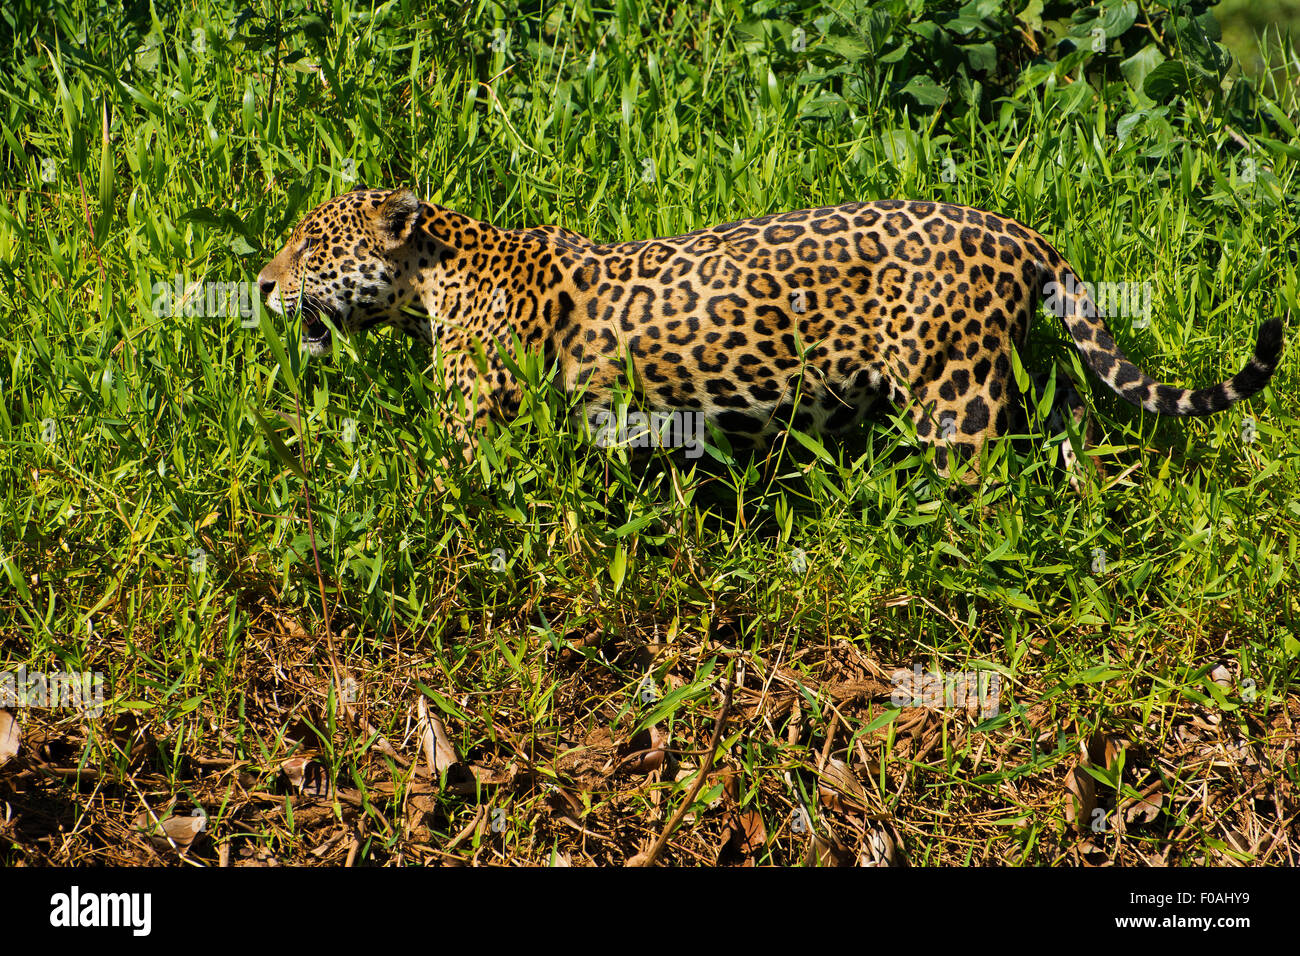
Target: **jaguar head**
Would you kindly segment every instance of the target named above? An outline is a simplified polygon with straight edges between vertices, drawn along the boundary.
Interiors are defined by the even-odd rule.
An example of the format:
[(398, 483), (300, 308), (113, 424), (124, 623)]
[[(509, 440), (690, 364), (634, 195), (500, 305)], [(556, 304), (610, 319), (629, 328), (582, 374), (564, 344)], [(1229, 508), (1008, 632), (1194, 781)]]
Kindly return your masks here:
[(415, 302), (413, 255), (425, 206), (411, 190), (360, 190), (345, 193), (314, 208), (295, 228), (283, 248), (257, 275), (258, 287), (269, 308), (280, 315), (301, 317), (301, 337), (314, 357), (329, 353), (332, 328), (347, 334), (402, 319), (402, 309)]

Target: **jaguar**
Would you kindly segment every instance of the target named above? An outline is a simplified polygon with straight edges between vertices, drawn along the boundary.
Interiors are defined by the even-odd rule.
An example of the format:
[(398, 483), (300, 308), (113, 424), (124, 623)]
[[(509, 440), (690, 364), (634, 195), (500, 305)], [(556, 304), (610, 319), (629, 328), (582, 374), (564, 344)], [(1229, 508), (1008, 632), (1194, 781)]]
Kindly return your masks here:
[[(588, 416), (603, 411), (627, 387), (650, 413), (700, 415), (728, 436), (761, 446), (786, 428), (829, 437), (847, 432), (882, 405), (913, 421), (917, 438), (935, 447), (934, 463), (946, 473), (959, 457), (976, 460), (987, 442), (1020, 432), (1028, 423), (1013, 364), (1041, 303), (1057, 314), (1087, 367), (1116, 394), (1153, 414), (1179, 417), (1211, 415), (1259, 392), (1270, 380), (1282, 356), (1283, 326), (1277, 317), (1261, 323), (1252, 356), (1235, 376), (1195, 390), (1158, 382), (1139, 369), (1118, 347), (1089, 287), (1039, 232), (1011, 218), (947, 202), (884, 200), (777, 213), (657, 239), (600, 244), (560, 226), (505, 229), (420, 199), (411, 189), (362, 189), (327, 200), (302, 219), (256, 280), (270, 310), (301, 319), (301, 336), (312, 356), (330, 352), (332, 335), (388, 325), (435, 344), (445, 381), (467, 399), (467, 408), (448, 417), (449, 430), (472, 457), (476, 431), (494, 416), (509, 421), (519, 409), (523, 385), (513, 373), (520, 350), (538, 350)], [(1081, 418), (1076, 395), (1066, 413)]]

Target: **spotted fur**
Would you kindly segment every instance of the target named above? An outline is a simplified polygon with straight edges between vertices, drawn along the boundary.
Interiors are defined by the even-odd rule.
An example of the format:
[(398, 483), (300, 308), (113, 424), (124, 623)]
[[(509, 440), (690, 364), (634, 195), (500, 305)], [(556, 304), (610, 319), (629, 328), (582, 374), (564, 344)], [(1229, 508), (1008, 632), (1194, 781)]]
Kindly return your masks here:
[[(809, 433), (834, 434), (853, 427), (880, 401), (907, 410), (921, 439), (936, 445), (939, 467), (947, 467), (949, 449), (973, 456), (985, 442), (1018, 431), (1024, 423), (1011, 363), (1045, 294), (1050, 297), (1086, 364), (1119, 396), (1158, 415), (1193, 416), (1216, 413), (1266, 387), (1282, 352), (1282, 325), (1276, 318), (1261, 325), (1252, 359), (1232, 378), (1207, 388), (1189, 389), (1153, 381), (1121, 352), (1076, 273), (1040, 234), (1016, 221), (977, 209), (935, 202), (881, 201), (795, 211), (725, 224), (670, 238), (601, 245), (559, 226), (505, 230), (428, 202), (406, 191), (356, 190), (321, 204), (297, 225), (284, 248), (259, 274), (260, 287), (272, 310), (302, 315), (303, 337), (314, 355), (329, 350), (330, 322), (345, 333), (389, 323), (439, 345), (448, 381), (476, 402), (475, 419), (513, 416), (521, 391), (504, 360), (514, 338), (557, 364), (564, 386), (584, 393), (590, 408), (602, 407), (632, 361), (641, 401), (651, 410), (702, 412), (728, 434), (760, 444), (788, 425)], [(469, 443), (469, 426), (460, 422), (456, 430)], [(480, 341), (486, 368), (474, 359)]]

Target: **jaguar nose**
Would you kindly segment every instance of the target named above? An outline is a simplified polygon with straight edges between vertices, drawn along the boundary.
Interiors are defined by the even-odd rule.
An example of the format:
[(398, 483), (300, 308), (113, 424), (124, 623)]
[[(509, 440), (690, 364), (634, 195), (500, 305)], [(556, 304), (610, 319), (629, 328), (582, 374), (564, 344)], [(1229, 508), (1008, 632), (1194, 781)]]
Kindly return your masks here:
[(269, 297), (274, 290), (276, 285), (276, 280), (272, 278), (268, 278), (263, 275), (259, 275), (257, 281), (260, 292), (263, 297)]

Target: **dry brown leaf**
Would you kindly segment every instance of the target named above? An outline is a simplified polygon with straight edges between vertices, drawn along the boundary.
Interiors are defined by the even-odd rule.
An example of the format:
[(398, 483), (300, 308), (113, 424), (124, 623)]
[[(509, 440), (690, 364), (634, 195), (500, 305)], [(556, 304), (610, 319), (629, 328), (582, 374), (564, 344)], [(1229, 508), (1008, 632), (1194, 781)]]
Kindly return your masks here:
[(814, 831), (811, 835), (803, 861), (803, 866), (835, 867), (853, 865), (857, 860), (856, 856), (846, 848), (836, 835), (824, 836)]
[[(1225, 839), (1229, 847), (1243, 854), (1251, 854), (1255, 851), (1251, 848), (1250, 841), (1236, 829), (1228, 829), (1225, 833)], [(1220, 851), (1219, 855), (1225, 862), (1230, 861), (1236, 865), (1241, 865), (1242, 861), (1232, 858), (1228, 853)]]
[(1124, 818), (1127, 823), (1148, 824), (1154, 821), (1159, 815), (1163, 806), (1164, 798), (1164, 785), (1160, 779), (1156, 779), (1153, 783), (1141, 791), (1141, 798), (1129, 801), (1124, 811)]
[(1088, 759), (1092, 766), (1103, 768), (1108, 771), (1114, 770), (1120, 754), (1128, 751), (1133, 743), (1127, 738), (1117, 735), (1094, 732), (1089, 739), (1087, 750)]
[(294, 789), (306, 796), (318, 799), (329, 799), (333, 790), (323, 765), (309, 756), (300, 755), (288, 759), (281, 764), (281, 770)]
[(562, 818), (566, 819), (575, 824), (579, 824), (585, 811), (584, 805), (580, 799), (561, 786), (555, 785), (548, 794), (546, 800), (549, 806), (560, 814)]
[(718, 862), (738, 856), (745, 865), (752, 866), (756, 855), (762, 851), (767, 841), (767, 832), (763, 818), (755, 806), (751, 805), (743, 808), (733, 808), (729, 814), (723, 830), (721, 844), (718, 855)]
[(851, 805), (859, 809), (867, 809), (867, 794), (856, 774), (845, 762), (836, 758), (830, 758), (819, 773), (819, 797), (828, 805), (840, 810), (841, 798)]
[(155, 823), (148, 812), (143, 812), (136, 817), (135, 827), (147, 835), (155, 847), (160, 850), (174, 849), (180, 852), (186, 851), (207, 828), (207, 814), (197, 807), (193, 815), (184, 815), (170, 816)]
[(19, 752), (21, 741), (21, 727), (8, 711), (0, 709), (0, 766), (4, 765)]
[(659, 730), (658, 726), (653, 726), (635, 735), (622, 749), (627, 753), (619, 755), (629, 757), (626, 763), (621, 764), (622, 768), (632, 773), (647, 773), (662, 768), (666, 759), (669, 736)]
[(433, 836), (429, 824), (439, 809), (440, 801), (438, 795), (425, 793), (409, 794), (406, 801), (406, 824), (408, 833), (411, 839), (420, 843), (428, 842)]
[(307, 756), (295, 756), (282, 762), (280, 769), (294, 788), (299, 790), (303, 786), (306, 768), (311, 759)]
[(897, 866), (897, 850), (893, 838), (885, 827), (870, 827), (864, 834), (863, 842), (858, 855), (858, 865), (864, 867), (888, 867)]
[(479, 786), (498, 786), (510, 783), (515, 777), (517, 770), (512, 764), (502, 768), (487, 768), (474, 764), (466, 766), (469, 772)]
[(275, 867), (280, 865), (279, 861), (270, 851), (263, 847), (255, 847), (246, 845), (241, 848), (240, 853), (241, 860), (237, 862), (235, 866), (252, 867)]
[(764, 821), (755, 804), (739, 807), (741, 792), (739, 775), (735, 771), (729, 770), (720, 774), (723, 787), (718, 802), (726, 804), (727, 808), (717, 859), (719, 865), (735, 861), (738, 856), (744, 866), (754, 866), (754, 858), (766, 845), (767, 833)]
[(735, 824), (732, 842), (736, 850), (746, 857), (752, 858), (763, 849), (767, 841), (767, 831), (761, 814), (752, 803), (747, 807), (737, 809), (734, 815)]
[(429, 714), (424, 695), (417, 697), (417, 709), (422, 729), (422, 743), (430, 776), (436, 778), (459, 762), (459, 757), (447, 736), (444, 724), (438, 716)]
[(1081, 766), (1070, 771), (1066, 778), (1067, 799), (1064, 808), (1066, 821), (1073, 824), (1081, 832), (1090, 832), (1097, 804), (1095, 779)]

